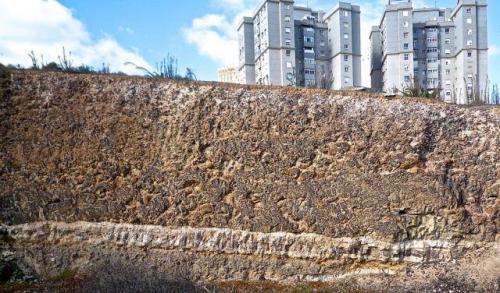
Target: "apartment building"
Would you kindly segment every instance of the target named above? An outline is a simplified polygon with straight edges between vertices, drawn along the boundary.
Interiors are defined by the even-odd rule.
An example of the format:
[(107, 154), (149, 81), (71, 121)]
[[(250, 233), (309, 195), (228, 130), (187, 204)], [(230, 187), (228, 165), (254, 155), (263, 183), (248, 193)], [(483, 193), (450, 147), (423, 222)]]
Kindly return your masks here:
[(254, 39), (254, 26), (252, 17), (244, 17), (243, 21), (239, 24), (238, 28), (239, 50), (239, 66), (238, 68), (240, 83), (245, 84), (256, 84), (255, 75), (255, 62)]
[(468, 104), (479, 101), (491, 103), (488, 91), (488, 51), (487, 28), (487, 0), (457, 0), (457, 7), (444, 9), (432, 8), (413, 9), (412, 0), (389, 0), (379, 26), (373, 27), (370, 35), (371, 51), (371, 76), (372, 88), (389, 93), (399, 94), (411, 88), (417, 88), (425, 90), (431, 93), (439, 93), (439, 97), (446, 102), (462, 104)]
[(265, 0), (257, 8), (252, 17), (245, 17), (238, 26), (239, 48), (239, 74), (241, 83), (250, 84), (291, 85), (339, 89), (361, 86), (360, 12), (359, 6), (341, 2), (328, 13), (313, 10), (307, 7), (295, 6), (293, 0)]
[(222, 68), (218, 70), (218, 80), (219, 82), (232, 83), (240, 83), (239, 72), (236, 68), (232, 67), (227, 67), (229, 68)]

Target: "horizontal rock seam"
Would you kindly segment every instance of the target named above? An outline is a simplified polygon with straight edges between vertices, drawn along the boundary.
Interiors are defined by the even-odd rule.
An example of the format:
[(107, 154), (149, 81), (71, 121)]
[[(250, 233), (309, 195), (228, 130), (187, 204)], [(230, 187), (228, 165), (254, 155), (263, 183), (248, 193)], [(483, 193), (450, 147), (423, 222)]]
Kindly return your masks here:
[(283, 257), (321, 261), (331, 259), (420, 263), (425, 262), (450, 260), (453, 250), (461, 250), (474, 247), (477, 243), (463, 241), (459, 242), (452, 242), (445, 240), (416, 240), (391, 243), (373, 239), (369, 237), (347, 238), (332, 238), (317, 234), (295, 234), (283, 232), (265, 233), (219, 228), (166, 227), (162, 226), (126, 224), (103, 222), (98, 223), (88, 222), (65, 223), (61, 222), (37, 222), (12, 226), (2, 226), (2, 234), (7, 235), (15, 241), (44, 242), (55, 242), (63, 244), (114, 245), (132, 247), (145, 247), (153, 249), (178, 250), (186, 250), (194, 252), (199, 252)]

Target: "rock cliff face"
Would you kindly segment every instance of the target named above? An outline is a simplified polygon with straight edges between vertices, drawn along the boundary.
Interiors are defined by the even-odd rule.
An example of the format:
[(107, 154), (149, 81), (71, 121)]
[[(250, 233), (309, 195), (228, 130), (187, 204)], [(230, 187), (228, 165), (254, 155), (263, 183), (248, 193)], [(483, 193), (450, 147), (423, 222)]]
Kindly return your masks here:
[[(401, 275), (407, 265), (464, 259), (482, 249), (498, 260), (500, 187), (500, 109), (493, 107), (460, 107), (414, 99), (386, 99), (372, 94), (271, 87), (255, 87), (164, 81), (116, 76), (21, 72), (1, 72), (0, 77), (0, 218), (15, 250), (25, 259), (28, 251), (60, 243), (79, 251), (89, 247), (128, 247), (132, 250), (141, 247), (190, 255), (200, 261), (212, 253), (223, 270), (198, 269), (197, 279), (243, 280), (266, 279), (326, 281), (360, 270), (372, 274), (384, 268)], [(241, 266), (244, 258), (254, 260), (253, 266)], [(63, 264), (76, 266), (69, 257)], [(275, 265), (277, 257), (284, 266)]]

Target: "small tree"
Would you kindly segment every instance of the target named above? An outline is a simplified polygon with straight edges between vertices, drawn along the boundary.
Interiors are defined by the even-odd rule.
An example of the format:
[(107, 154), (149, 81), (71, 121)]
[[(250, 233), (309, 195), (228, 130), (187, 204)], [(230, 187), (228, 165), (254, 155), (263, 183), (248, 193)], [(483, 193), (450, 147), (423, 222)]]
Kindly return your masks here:
[(292, 72), (287, 73), (286, 79), (289, 83), (290, 86), (296, 86), (296, 70), (294, 66), (292, 69)]
[(196, 74), (194, 73), (192, 69), (188, 67), (187, 69), (186, 67), (186, 73), (185, 78), (189, 80), (197, 80)]
[(59, 62), (59, 68), (63, 71), (73, 71), (72, 61), (71, 56), (72, 58), (72, 53), (70, 50), (68, 55), (67, 56), (65, 48), (63, 45), (62, 50), (62, 56), (58, 56)]
[(102, 63), (102, 67), (100, 71), (99, 69), (99, 73), (105, 74), (109, 74), (111, 72), (110, 69), (109, 64)]
[(320, 88), (325, 89), (331, 89), (334, 81), (334, 78), (329, 75), (327, 75), (324, 71), (321, 76), (320, 83)]
[(496, 105), (499, 104), (500, 104), (500, 94), (498, 88), (498, 84), (494, 84), (493, 87), (493, 89), (491, 95), (492, 103)]
[(481, 99), (477, 89), (477, 83), (475, 78), (471, 78), (470, 83), (468, 83), (466, 78), (464, 78), (464, 83), (466, 86), (466, 92), (465, 90), (467, 104), (472, 105), (479, 105), (484, 103)]
[(425, 94), (426, 89), (422, 88), (416, 76), (411, 76), (410, 79), (411, 81), (405, 83), (407, 84), (403, 84), (402, 91), (403, 96), (414, 97), (419, 97)]
[(43, 65), (43, 70), (49, 70), (56, 71), (60, 70), (59, 65), (55, 62), (50, 62), (50, 63)]
[(421, 97), (433, 99), (439, 99), (441, 90), (439, 86), (433, 90), (429, 90), (421, 85), (417, 77), (415, 76), (410, 76), (410, 81), (403, 85), (402, 90), (402, 92), (403, 96), (410, 97)]
[(34, 51), (30, 51), (30, 53), (28, 55), (31, 60), (32, 64), (31, 70), (32, 69), (36, 70), (41, 69), (39, 68), (43, 66), (43, 64), (41, 65), (38, 64), (38, 59), (35, 54)]

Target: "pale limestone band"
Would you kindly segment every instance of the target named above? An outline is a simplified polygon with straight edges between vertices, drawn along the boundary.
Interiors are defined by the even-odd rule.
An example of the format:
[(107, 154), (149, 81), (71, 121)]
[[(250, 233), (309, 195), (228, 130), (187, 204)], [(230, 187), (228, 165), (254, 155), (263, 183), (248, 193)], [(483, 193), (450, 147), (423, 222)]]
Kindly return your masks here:
[[(2, 231), (16, 241), (56, 242), (67, 244), (112, 245), (132, 247), (144, 247), (169, 250), (186, 250), (196, 252), (218, 253), (261, 256), (273, 256), (322, 261), (331, 259), (338, 260), (359, 260), (404, 262), (415, 263), (435, 261), (450, 260), (453, 251), (461, 251), (475, 247), (478, 243), (462, 241), (456, 242), (445, 240), (416, 240), (393, 243), (376, 240), (369, 237), (349, 238), (332, 238), (317, 234), (296, 234), (284, 232), (267, 233), (217, 228), (170, 227), (147, 225), (121, 224), (103, 222), (99, 223), (85, 222), (66, 223), (58, 222), (37, 222), (13, 226), (3, 226)], [(483, 246), (493, 246), (498, 244), (492, 243), (482, 243)]]

